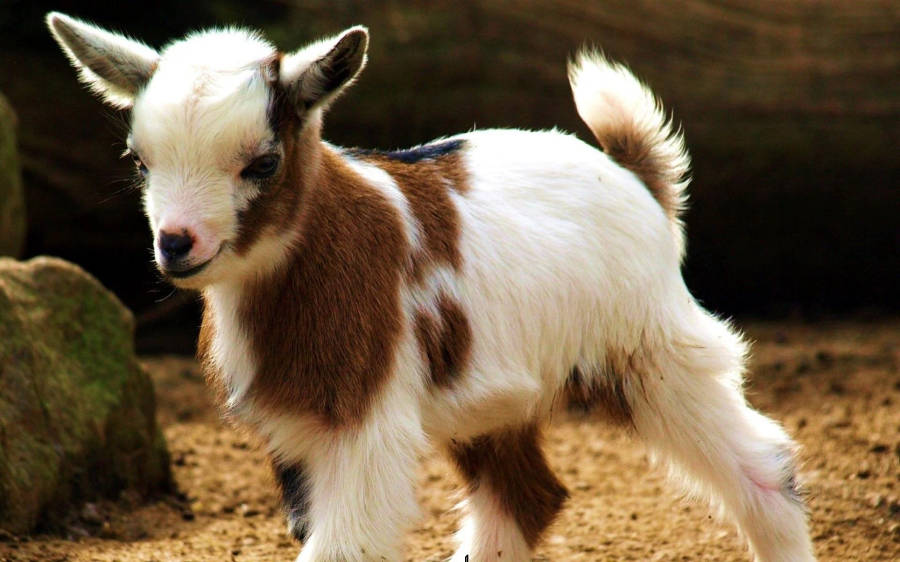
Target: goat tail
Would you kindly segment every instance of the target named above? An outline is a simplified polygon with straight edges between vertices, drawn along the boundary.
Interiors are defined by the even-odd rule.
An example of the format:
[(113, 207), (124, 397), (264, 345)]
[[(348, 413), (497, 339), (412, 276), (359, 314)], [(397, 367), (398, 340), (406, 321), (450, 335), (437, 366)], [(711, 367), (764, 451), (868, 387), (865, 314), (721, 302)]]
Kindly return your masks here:
[(686, 188), (689, 182), (690, 158), (685, 148), (682, 132), (674, 128), (671, 120), (666, 115), (658, 98), (623, 65), (609, 61), (602, 53), (594, 50), (584, 50), (568, 63), (568, 75), (578, 113), (594, 134), (603, 150), (615, 161), (635, 174), (645, 185), (672, 221), (680, 228), (679, 217), (686, 204)]

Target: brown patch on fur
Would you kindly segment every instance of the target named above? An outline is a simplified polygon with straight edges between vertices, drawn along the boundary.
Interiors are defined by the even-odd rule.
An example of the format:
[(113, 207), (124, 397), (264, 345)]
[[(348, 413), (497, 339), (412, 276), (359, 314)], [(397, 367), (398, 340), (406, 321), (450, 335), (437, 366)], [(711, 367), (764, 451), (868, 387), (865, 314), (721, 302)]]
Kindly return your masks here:
[(502, 507), (517, 523), (529, 547), (534, 549), (542, 533), (556, 516), (568, 496), (568, 492), (551, 471), (540, 448), (539, 431), (535, 424), (520, 429), (498, 434), (482, 436), (465, 445), (454, 445), (449, 451), (461, 475), (465, 478), (470, 494), (485, 485), (498, 499)]
[(469, 357), (471, 349), (471, 331), (467, 318), (457, 302), (442, 293), (437, 300), (437, 306), (440, 317), (436, 319), (430, 314), (421, 311), (415, 315), (414, 322), (415, 334), (420, 348), (429, 367), (432, 383), (445, 388), (451, 386), (461, 373)]
[(665, 162), (661, 162), (654, 152), (654, 143), (626, 120), (611, 130), (605, 130), (595, 134), (604, 151), (614, 160), (640, 178), (671, 220), (677, 220), (685, 205), (678, 191), (672, 186), (684, 178), (674, 178), (669, 165)]
[[(389, 374), (402, 319), (399, 291), (402, 269), (408, 250), (400, 214), (382, 194), (358, 177), (338, 156), (320, 144), (316, 179), (305, 188), (294, 228), (297, 234), (295, 248), (284, 265), (268, 277), (247, 282), (239, 316), (251, 339), (258, 368), (249, 391), (251, 399), (264, 408), (291, 413), (310, 412), (330, 426), (344, 426), (360, 422)], [(309, 163), (309, 152), (302, 159)]]
[(406, 162), (378, 153), (364, 154), (359, 159), (376, 165), (390, 174), (408, 201), (411, 213), (420, 224), (423, 242), (421, 251), (412, 257), (411, 279), (421, 281), (429, 269), (437, 264), (446, 264), (458, 270), (462, 263), (459, 242), (461, 227), (458, 213), (449, 193), (450, 188), (461, 194), (467, 190), (467, 179), (460, 152), (451, 152), (436, 157), (413, 162)]
[(604, 374), (586, 377), (578, 367), (574, 367), (571, 372), (566, 382), (564, 393), (569, 409), (586, 413), (599, 412), (605, 415), (610, 421), (619, 425), (633, 426), (632, 409), (624, 388), (622, 377), (613, 371), (608, 374)]

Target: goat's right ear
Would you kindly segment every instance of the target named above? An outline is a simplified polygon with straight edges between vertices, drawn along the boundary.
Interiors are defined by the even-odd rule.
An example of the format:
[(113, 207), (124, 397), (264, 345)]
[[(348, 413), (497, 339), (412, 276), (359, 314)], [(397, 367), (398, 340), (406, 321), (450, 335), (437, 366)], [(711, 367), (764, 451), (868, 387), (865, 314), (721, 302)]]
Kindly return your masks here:
[(346, 30), (337, 36), (320, 41), (297, 51), (283, 56), (280, 66), (280, 83), (289, 93), (299, 115), (328, 104), (355, 79), (366, 63), (366, 54), (368, 43), (368, 32), (364, 26), (356, 26)]
[(79, 78), (111, 105), (123, 109), (131, 107), (138, 92), (150, 80), (159, 59), (158, 53), (147, 45), (97, 27), (57, 12), (49, 12), (46, 17), (46, 22), (52, 34), (74, 66), (79, 70)]

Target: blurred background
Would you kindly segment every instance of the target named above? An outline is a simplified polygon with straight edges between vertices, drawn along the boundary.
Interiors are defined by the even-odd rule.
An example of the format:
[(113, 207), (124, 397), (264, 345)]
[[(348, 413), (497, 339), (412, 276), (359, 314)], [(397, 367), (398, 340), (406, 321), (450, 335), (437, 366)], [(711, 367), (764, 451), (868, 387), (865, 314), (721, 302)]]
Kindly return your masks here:
[(49, 253), (78, 263), (112, 289), (137, 315), (139, 352), (192, 352), (199, 322), (197, 297), (177, 294), (157, 277), (151, 262), (151, 237), (131, 183), (133, 165), (120, 158), (129, 116), (107, 108), (83, 88), (43, 25), (45, 11), (56, 9), (138, 37), (156, 48), (198, 27), (236, 24), (259, 28), (280, 48), (287, 51), (356, 23), (366, 24), (371, 30), (370, 63), (359, 82), (327, 115), (324, 136), (336, 144), (395, 149), (477, 127), (562, 128), (596, 144), (575, 113), (565, 74), (565, 60), (584, 43), (598, 45), (649, 83), (684, 129), (695, 167), (687, 218), (689, 245), (685, 274), (692, 291), (707, 307), (729, 316), (818, 320), (838, 316), (868, 317), (897, 314), (900, 196), (900, 4), (894, 0), (681, 0), (403, 2), (334, 0), (223, 0), (132, 2), (3, 0), (0, 4), (0, 89), (18, 116), (18, 138), (26, 198), (27, 228), (23, 257)]

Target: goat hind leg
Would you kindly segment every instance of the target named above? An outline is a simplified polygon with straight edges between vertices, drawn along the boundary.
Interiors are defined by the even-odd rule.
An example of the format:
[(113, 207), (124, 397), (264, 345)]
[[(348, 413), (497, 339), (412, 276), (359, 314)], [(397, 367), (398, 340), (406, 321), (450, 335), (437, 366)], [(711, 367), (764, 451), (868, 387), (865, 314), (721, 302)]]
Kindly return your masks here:
[(703, 313), (699, 322), (668, 341), (673, 343), (659, 347), (647, 372), (633, 373), (641, 379), (631, 398), (634, 427), (647, 443), (657, 459), (669, 467), (671, 475), (686, 485), (690, 491), (708, 500), (736, 522), (758, 561), (800, 562), (815, 560), (807, 528), (805, 505), (797, 491), (793, 462), (794, 444), (779, 425), (750, 407), (743, 396), (740, 377), (745, 346), (724, 324)]

